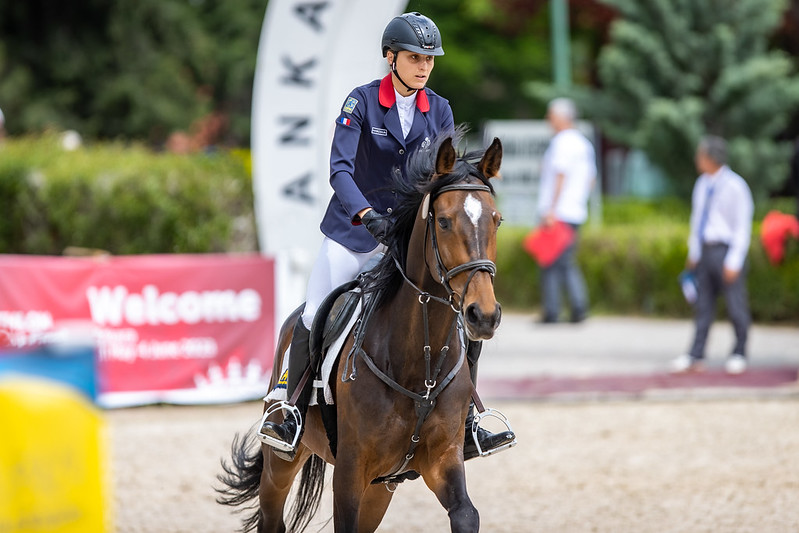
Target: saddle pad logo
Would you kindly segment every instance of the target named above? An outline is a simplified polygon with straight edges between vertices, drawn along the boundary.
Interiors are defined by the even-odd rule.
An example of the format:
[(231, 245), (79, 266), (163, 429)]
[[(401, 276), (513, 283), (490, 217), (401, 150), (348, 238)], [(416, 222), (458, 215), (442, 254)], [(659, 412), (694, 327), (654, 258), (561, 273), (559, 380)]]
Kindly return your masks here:
[(375, 127), (371, 127), (371, 133), (374, 135), (387, 136), (387, 131), (388, 130)]
[(287, 386), (288, 370), (287, 370), (283, 372), (283, 373), (278, 381), (278, 382), (275, 388), (287, 388)]
[(358, 100), (352, 97), (348, 97), (343, 108), (343, 111), (347, 113), (352, 113), (358, 102)]

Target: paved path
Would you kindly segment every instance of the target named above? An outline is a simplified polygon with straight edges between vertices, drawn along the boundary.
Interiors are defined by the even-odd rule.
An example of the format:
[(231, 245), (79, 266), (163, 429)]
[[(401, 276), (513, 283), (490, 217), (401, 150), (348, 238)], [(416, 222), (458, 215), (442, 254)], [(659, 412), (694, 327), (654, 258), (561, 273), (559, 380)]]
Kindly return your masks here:
[(691, 320), (654, 319), (629, 317), (596, 316), (577, 326), (568, 323), (549, 325), (536, 324), (534, 315), (509, 313), (505, 315), (495, 338), (485, 343), (480, 362), (478, 390), (486, 398), (533, 399), (537, 400), (635, 397), (707, 397), (751, 395), (799, 395), (799, 327), (754, 325), (750, 331), (749, 348), (750, 366), (747, 372), (739, 376), (729, 376), (723, 370), (724, 359), (733, 345), (734, 336), (728, 321), (718, 320), (711, 329), (707, 351), (706, 372), (687, 375), (669, 374), (669, 362), (687, 349), (694, 333)]

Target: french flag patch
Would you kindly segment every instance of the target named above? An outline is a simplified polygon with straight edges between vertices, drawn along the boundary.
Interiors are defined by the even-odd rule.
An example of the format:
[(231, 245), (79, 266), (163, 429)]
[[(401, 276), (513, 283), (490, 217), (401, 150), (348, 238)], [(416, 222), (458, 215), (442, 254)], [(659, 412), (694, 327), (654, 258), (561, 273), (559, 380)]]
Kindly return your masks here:
[(350, 125), (351, 121), (350, 119), (345, 117), (341, 117), (338, 121), (340, 123), (344, 125)]

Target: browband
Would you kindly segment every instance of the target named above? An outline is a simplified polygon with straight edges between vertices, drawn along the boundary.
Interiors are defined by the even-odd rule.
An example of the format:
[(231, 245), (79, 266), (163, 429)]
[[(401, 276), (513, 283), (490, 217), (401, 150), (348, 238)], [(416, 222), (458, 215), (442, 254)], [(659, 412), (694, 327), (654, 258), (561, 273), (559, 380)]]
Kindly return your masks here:
[[(484, 184), (461, 183), (463, 184), (452, 184), (441, 187), (437, 192), (436, 190), (433, 200), (441, 194), (445, 192), (456, 190), (476, 190), (480, 191), (491, 192), (491, 188)], [(428, 215), (431, 198), (431, 194), (429, 193), (424, 196), (421, 214), (421, 218), (426, 219)]]
[(484, 184), (473, 184), (466, 183), (462, 184), (453, 184), (444, 186), (439, 189), (435, 194), (436, 197), (445, 192), (456, 190), (477, 190), (489, 192), (491, 191), (490, 187)]

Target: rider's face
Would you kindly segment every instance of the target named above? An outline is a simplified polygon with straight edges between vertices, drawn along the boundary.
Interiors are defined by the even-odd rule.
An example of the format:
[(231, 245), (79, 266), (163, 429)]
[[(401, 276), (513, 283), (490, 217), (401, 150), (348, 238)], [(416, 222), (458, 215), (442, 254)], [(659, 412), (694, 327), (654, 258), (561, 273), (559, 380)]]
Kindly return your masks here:
[[(414, 89), (421, 89), (425, 86), (434, 67), (434, 56), (421, 54), (407, 51), (399, 51), (397, 54), (396, 67), (399, 75), (405, 83)], [(411, 92), (399, 82), (395, 79), (394, 83), (399, 93), (404, 94)], [(389, 51), (387, 59), (390, 66), (393, 59), (393, 53)]]

